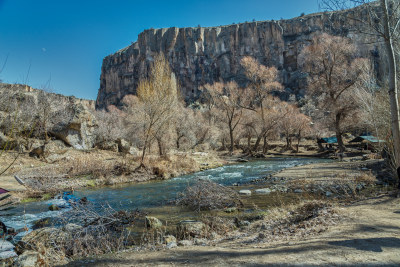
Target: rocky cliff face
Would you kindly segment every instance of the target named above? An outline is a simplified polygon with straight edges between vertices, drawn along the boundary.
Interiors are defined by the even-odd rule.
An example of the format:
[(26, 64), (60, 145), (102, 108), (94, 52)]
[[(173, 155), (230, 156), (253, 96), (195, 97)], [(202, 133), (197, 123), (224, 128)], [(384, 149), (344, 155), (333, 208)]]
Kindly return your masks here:
[(148, 75), (149, 66), (156, 53), (163, 52), (169, 61), (178, 81), (183, 96), (188, 100), (196, 98), (204, 84), (220, 81), (236, 80), (241, 85), (246, 83), (240, 63), (241, 59), (246, 56), (252, 56), (264, 65), (277, 67), (280, 72), (280, 79), (286, 89), (282, 97), (299, 96), (304, 94), (305, 84), (305, 78), (299, 68), (299, 54), (304, 46), (308, 45), (313, 36), (326, 32), (330, 34), (347, 36), (352, 39), (359, 47), (360, 56), (372, 58), (378, 75), (383, 67), (380, 60), (383, 49), (370, 38), (373, 38), (350, 30), (357, 22), (350, 17), (367, 16), (366, 11), (361, 7), (349, 11), (314, 14), (287, 20), (244, 23), (226, 26), (203, 28), (174, 28), (146, 30), (139, 35), (137, 42), (115, 53), (104, 58), (102, 67), (100, 87), (96, 103), (96, 108), (104, 108), (111, 104), (118, 105), (124, 96), (128, 94), (134, 94), (140, 79)]

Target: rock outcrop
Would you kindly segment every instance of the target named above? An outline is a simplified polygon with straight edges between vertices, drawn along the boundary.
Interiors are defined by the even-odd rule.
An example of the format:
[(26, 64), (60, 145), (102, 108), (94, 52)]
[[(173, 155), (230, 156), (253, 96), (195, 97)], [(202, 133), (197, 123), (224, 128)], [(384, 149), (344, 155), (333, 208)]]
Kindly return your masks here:
[(93, 113), (93, 110), (91, 110), (86, 106), (79, 103), (72, 106), (73, 116), (71, 120), (67, 123), (61, 127), (52, 131), (55, 136), (62, 140), (67, 144), (77, 149), (88, 149), (93, 147), (95, 143), (96, 139), (95, 131), (97, 126), (96, 119)]
[[(36, 132), (43, 131), (46, 126), (48, 134), (61, 140), (66, 144), (77, 149), (88, 149), (93, 147), (95, 143), (95, 133), (97, 125), (94, 113), (95, 109), (95, 102), (91, 100), (80, 99), (72, 96), (65, 96), (58, 94), (46, 92), (42, 90), (34, 89), (26, 85), (0, 83), (0, 148), (12, 149), (22, 143), (15, 140), (4, 135), (4, 133), (12, 133), (13, 129), (9, 129), (13, 123), (19, 127), (15, 127), (14, 132), (30, 130), (30, 136), (34, 136)], [(24, 149), (38, 149), (43, 146), (42, 151), (37, 156), (44, 153), (44, 146), (40, 145)]]
[(247, 84), (239, 61), (246, 56), (255, 57), (259, 62), (268, 66), (276, 66), (280, 72), (280, 80), (286, 88), (283, 98), (298, 96), (304, 94), (306, 80), (299, 67), (299, 55), (303, 47), (309, 43), (313, 36), (326, 32), (330, 34), (347, 36), (353, 40), (358, 46), (361, 56), (372, 58), (377, 74), (381, 73), (383, 67), (380, 60), (383, 50), (380, 44), (370, 35), (361, 34), (351, 30), (355, 26), (365, 27), (350, 18), (366, 16), (366, 11), (362, 6), (348, 11), (317, 13), (288, 20), (255, 22), (236, 24), (227, 26), (213, 27), (150, 29), (141, 33), (136, 42), (112, 55), (105, 57), (103, 61), (99, 90), (96, 104), (96, 108), (104, 108), (111, 104), (119, 105), (123, 97), (128, 94), (135, 94), (137, 85), (141, 78), (147, 77), (150, 63), (156, 53), (163, 52), (169, 61), (172, 68), (175, 73), (182, 93), (186, 100), (191, 100), (198, 97), (203, 85), (209, 83), (234, 80), (243, 85)]

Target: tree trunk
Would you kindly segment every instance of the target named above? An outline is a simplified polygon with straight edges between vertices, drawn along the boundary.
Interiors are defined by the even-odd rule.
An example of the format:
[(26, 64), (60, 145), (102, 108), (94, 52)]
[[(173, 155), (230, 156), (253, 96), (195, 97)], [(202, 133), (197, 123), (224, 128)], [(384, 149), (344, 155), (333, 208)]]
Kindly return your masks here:
[(253, 151), (256, 152), (257, 152), (259, 146), (262, 138), (262, 135), (259, 135), (256, 140), (256, 142), (253, 147)]
[(345, 147), (342, 139), (342, 135), (340, 127), (341, 114), (337, 114), (336, 116), (335, 125), (336, 135), (339, 148), (340, 153), (343, 153), (345, 151)]
[(264, 136), (263, 141), (263, 154), (266, 154), (268, 150), (268, 147), (267, 136)]
[(229, 149), (231, 154), (233, 153), (234, 147), (234, 141), (233, 130), (231, 126), (229, 130), (230, 140), (230, 149)]
[(159, 156), (163, 156), (164, 154), (162, 142), (160, 138), (157, 138), (157, 142), (159, 151)]
[(180, 149), (180, 139), (184, 136), (178, 136), (176, 140), (176, 145), (177, 149)]
[(141, 159), (140, 166), (142, 166), (144, 161), (146, 149), (147, 149), (147, 140), (145, 140), (144, 147), (143, 147)]
[(318, 142), (319, 140), (319, 138), (317, 138), (317, 144), (320, 152), (324, 151), (324, 147), (323, 147), (322, 143)]
[[(396, 65), (396, 58), (394, 52), (393, 39), (390, 33), (389, 23), (389, 19), (388, 6), (387, 0), (380, 0), (381, 6), (383, 12), (383, 16), (384, 32), (385, 38), (384, 38), (389, 64), (389, 71), (388, 75), (389, 85), (389, 94), (391, 113), (391, 118), (392, 130), (394, 149), (394, 158), (395, 168), (400, 167), (400, 134), (399, 111), (398, 94), (397, 90)], [(400, 187), (400, 181), (399, 183), (399, 189)]]
[(300, 152), (299, 151), (299, 147), (301, 139), (301, 132), (299, 131), (298, 133), (297, 140), (296, 153)]

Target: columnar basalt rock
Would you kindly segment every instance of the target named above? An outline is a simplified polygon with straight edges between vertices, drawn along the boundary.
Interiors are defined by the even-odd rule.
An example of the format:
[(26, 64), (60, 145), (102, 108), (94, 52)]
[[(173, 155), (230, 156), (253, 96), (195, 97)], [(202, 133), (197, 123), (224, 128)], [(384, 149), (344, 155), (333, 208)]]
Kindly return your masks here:
[(141, 78), (147, 77), (150, 63), (156, 53), (164, 52), (177, 78), (184, 99), (191, 101), (197, 97), (204, 84), (225, 81), (235, 80), (241, 85), (246, 85), (246, 80), (239, 61), (244, 57), (249, 56), (256, 58), (259, 62), (268, 66), (276, 66), (280, 72), (280, 80), (286, 88), (284, 97), (303, 95), (306, 84), (306, 80), (300, 69), (299, 55), (303, 47), (310, 43), (313, 36), (326, 32), (330, 34), (348, 36), (359, 46), (360, 55), (372, 58), (377, 72), (380, 73), (382, 66), (380, 59), (383, 50), (380, 45), (372, 40), (373, 36), (361, 34), (351, 30), (357, 22), (352, 17), (367, 16), (365, 9), (360, 7), (355, 9), (339, 12), (330, 12), (313, 14), (288, 20), (254, 22), (237, 24), (226, 26), (202, 28), (174, 28), (146, 30), (139, 35), (137, 42), (115, 53), (104, 58), (103, 62), (98, 95), (96, 104), (96, 108), (105, 108), (109, 105), (120, 105), (122, 98), (128, 94), (134, 94), (137, 86)]

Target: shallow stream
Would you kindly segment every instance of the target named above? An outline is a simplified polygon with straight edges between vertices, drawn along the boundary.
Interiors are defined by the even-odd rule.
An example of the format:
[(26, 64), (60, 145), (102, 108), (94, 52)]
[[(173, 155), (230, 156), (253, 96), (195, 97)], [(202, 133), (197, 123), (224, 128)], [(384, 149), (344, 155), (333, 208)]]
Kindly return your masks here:
[[(75, 191), (75, 195), (80, 198), (85, 197), (92, 203), (100, 205), (108, 204), (116, 210), (125, 209), (139, 209), (165, 220), (174, 221), (195, 216), (193, 213), (185, 211), (172, 205), (167, 205), (170, 201), (175, 199), (189, 185), (195, 183), (198, 178), (207, 178), (220, 184), (230, 186), (236, 183), (245, 184), (246, 189), (260, 188), (263, 184), (250, 184), (251, 181), (263, 177), (280, 170), (298, 165), (329, 161), (325, 159), (307, 158), (275, 158), (271, 159), (254, 160), (244, 163), (229, 165), (167, 180), (105, 187)], [(29, 227), (37, 220), (42, 218), (58, 216), (62, 215), (63, 211), (49, 211), (48, 208), (50, 204), (58, 204), (57, 202), (62, 200), (53, 200), (28, 203), (19, 205), (11, 210), (0, 212), (0, 218), (7, 226), (19, 229), (25, 226)], [(268, 202), (268, 197), (263, 197), (263, 203)]]

